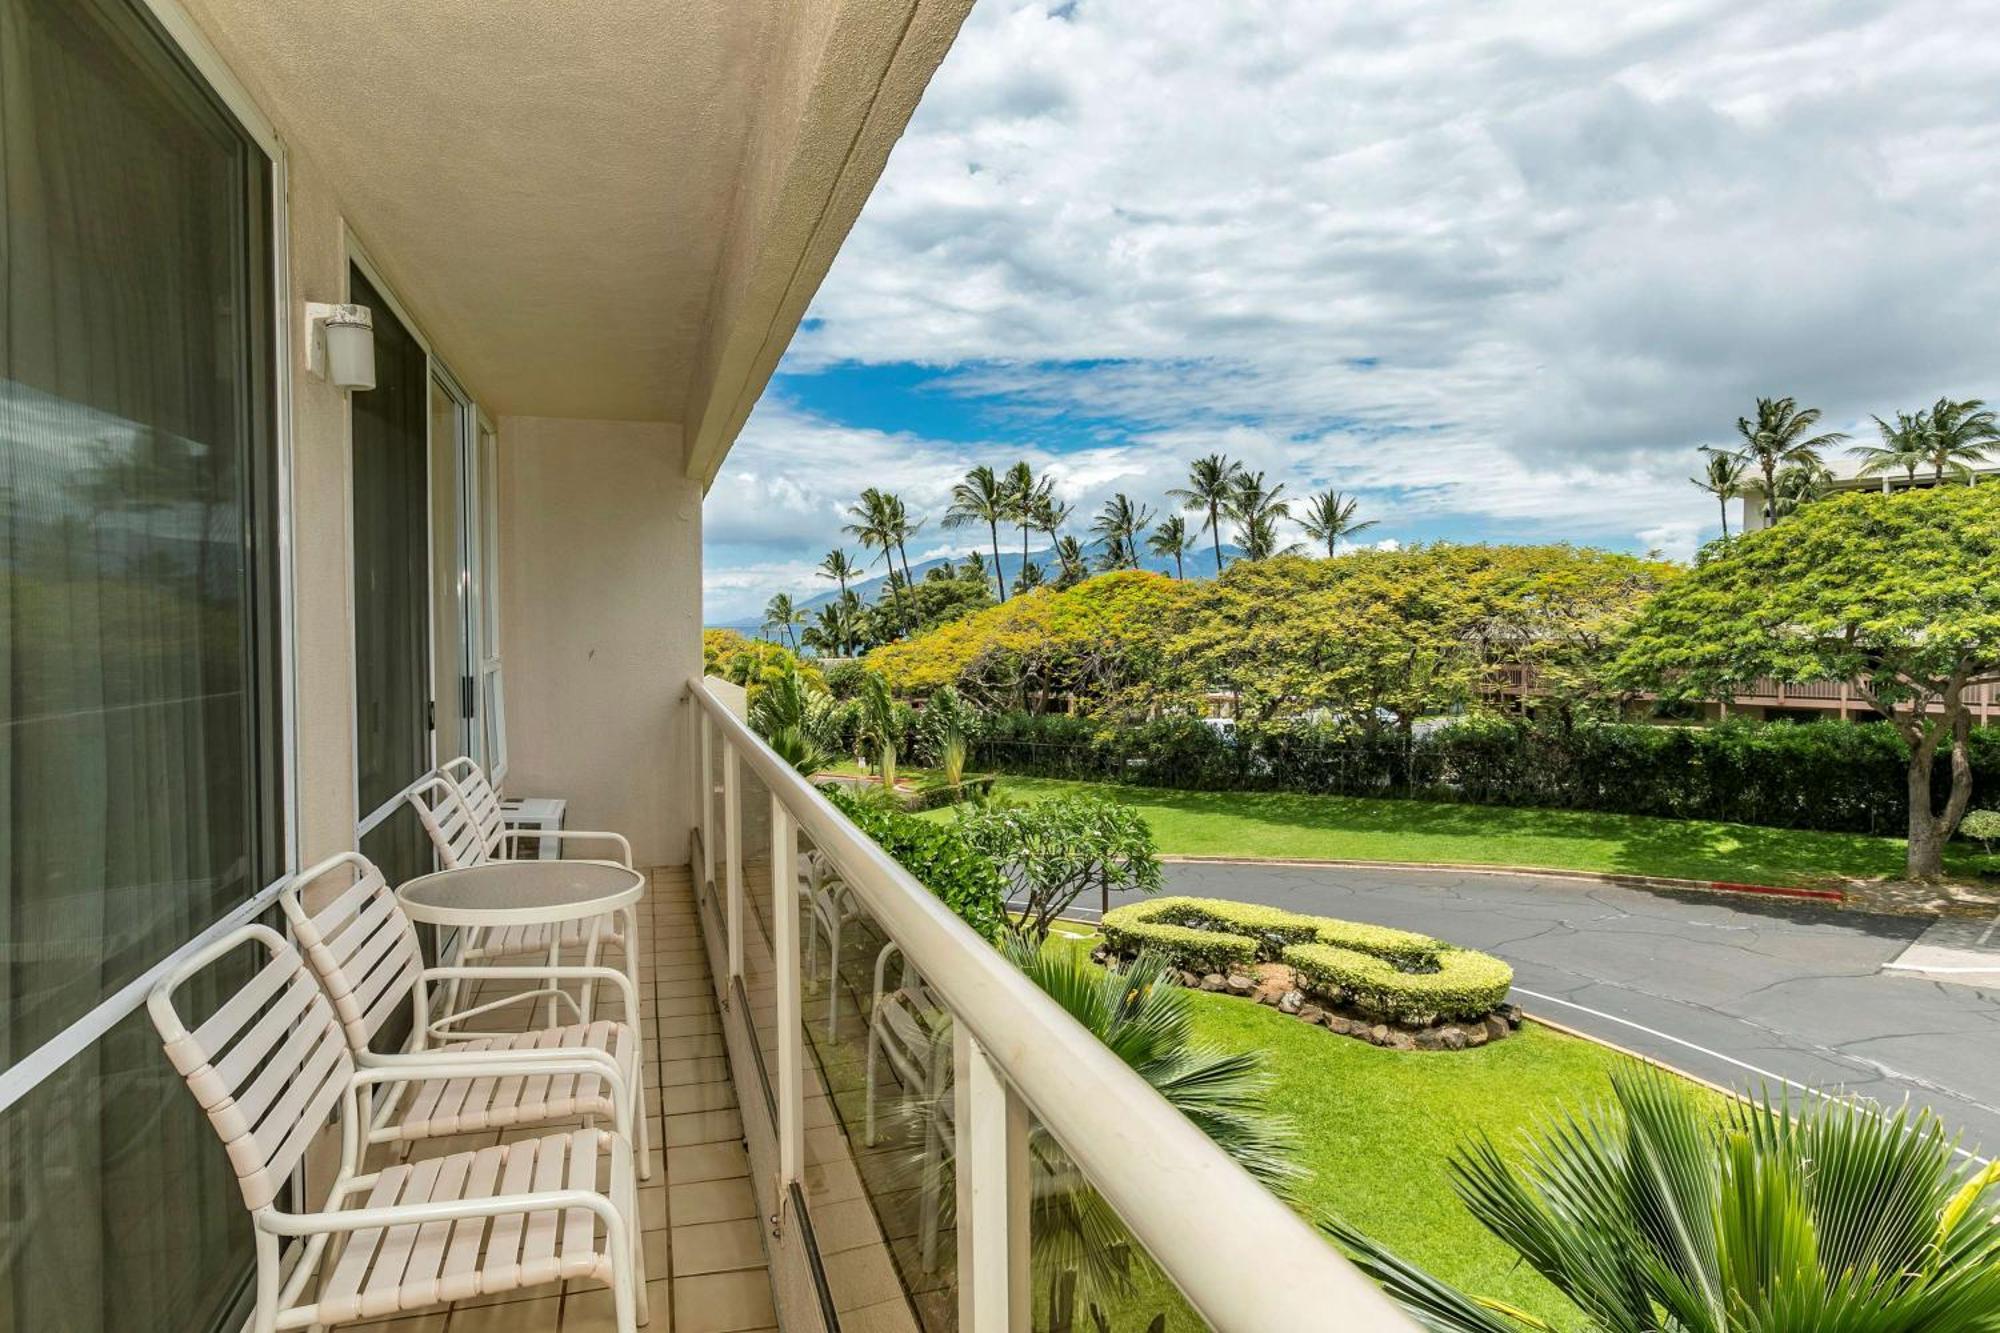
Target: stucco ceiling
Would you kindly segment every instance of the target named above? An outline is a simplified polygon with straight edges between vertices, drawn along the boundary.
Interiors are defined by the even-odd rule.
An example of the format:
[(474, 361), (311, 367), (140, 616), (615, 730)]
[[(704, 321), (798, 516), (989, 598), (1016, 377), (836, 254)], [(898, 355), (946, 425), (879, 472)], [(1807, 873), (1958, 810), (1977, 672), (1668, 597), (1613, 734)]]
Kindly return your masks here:
[(681, 421), (745, 155), (764, 128), (756, 115), (787, 7), (765, 0), (185, 0), (186, 6), (294, 147), (301, 169), (325, 177), (350, 225), (438, 347), (493, 413)]

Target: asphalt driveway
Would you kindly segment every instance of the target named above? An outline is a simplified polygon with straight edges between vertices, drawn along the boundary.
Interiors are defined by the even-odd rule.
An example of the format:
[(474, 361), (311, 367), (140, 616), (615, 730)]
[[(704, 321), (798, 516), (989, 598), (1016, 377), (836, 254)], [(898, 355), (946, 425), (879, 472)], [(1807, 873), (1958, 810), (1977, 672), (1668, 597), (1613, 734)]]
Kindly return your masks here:
[(1881, 970), (1925, 930), (1923, 919), (1861, 915), (1789, 900), (1637, 890), (1590, 881), (1482, 873), (1198, 863), (1165, 866), (1166, 893), (1234, 898), (1415, 930), (1500, 955), (1516, 968), (1516, 1000), (1529, 1010), (1731, 1087), (1752, 1088), (1775, 1079), (1861, 1094), (1893, 1107), (1907, 1098), (1935, 1108), (1981, 1156), (2000, 1152), (2000, 988), (1944, 983)]

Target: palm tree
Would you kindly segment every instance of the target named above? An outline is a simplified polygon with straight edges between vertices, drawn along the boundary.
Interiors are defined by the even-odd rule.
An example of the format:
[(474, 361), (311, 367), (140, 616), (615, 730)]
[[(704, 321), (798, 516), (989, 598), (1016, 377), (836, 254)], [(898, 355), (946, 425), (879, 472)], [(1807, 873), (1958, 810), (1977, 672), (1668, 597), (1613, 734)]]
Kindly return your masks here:
[(896, 547), (895, 518), (890, 496), (871, 486), (863, 491), (858, 502), (848, 510), (850, 520), (842, 530), (858, 538), (865, 548), (878, 550), (889, 574), (889, 585), (896, 609), (899, 629), (908, 630), (900, 588), (896, 581), (894, 553)]
[(917, 534), (925, 524), (923, 520), (912, 521), (909, 517), (902, 498), (893, 494), (886, 497), (886, 515), (888, 523), (888, 531), (894, 542), (902, 564), (905, 584), (913, 584), (913, 580), (907, 555), (907, 540)]
[(1921, 411), (1915, 414), (1898, 413), (1894, 426), (1877, 416), (1873, 417), (1882, 441), (1880, 445), (1859, 445), (1848, 451), (1862, 460), (1859, 476), (1883, 475), (1900, 470), (1905, 474), (1906, 481), (1913, 483), (1917, 469), (1927, 461), (1929, 426), (1927, 414)]
[(1104, 537), (1107, 547), (1107, 559), (1112, 552), (1118, 559), (1108, 568), (1137, 567), (1137, 543), (1139, 535), (1151, 522), (1153, 512), (1142, 504), (1135, 504), (1126, 494), (1119, 492), (1107, 503), (1092, 524), (1092, 531)]
[(1311, 540), (1325, 542), (1328, 559), (1335, 555), (1337, 542), (1376, 526), (1376, 519), (1355, 523), (1354, 517), (1359, 497), (1344, 497), (1338, 490), (1316, 493), (1309, 501), (1302, 524)]
[(1053, 549), (1060, 566), (1058, 586), (1068, 587), (1081, 580), (1087, 573), (1086, 558), (1080, 541), (1073, 535), (1063, 535), (1056, 539)]
[(1820, 498), (1831, 488), (1834, 478), (1824, 464), (1815, 461), (1794, 464), (1780, 471), (1776, 479), (1776, 489), (1769, 506), (1774, 521), (1791, 515), (1807, 504)]
[(997, 531), (999, 522), (1011, 520), (1011, 494), (1004, 483), (996, 477), (991, 467), (983, 464), (972, 468), (962, 480), (953, 487), (950, 506), (943, 521), (945, 527), (954, 530), (978, 524), (988, 525), (994, 561), (993, 570), (998, 589), (998, 600), (1005, 601), (1007, 596), (998, 547)]
[[(1930, 1110), (1884, 1116), (1854, 1099), (1830, 1098), (1808, 1104), (1730, 1103), (1718, 1113), (1708, 1095), (1662, 1071), (1633, 1067), (1612, 1075), (1612, 1103), (1555, 1118), (1506, 1155), (1487, 1138), (1465, 1145), (1450, 1162), (1456, 1191), (1475, 1217), (1578, 1306), (1588, 1328), (1643, 1333), (1743, 1330), (1791, 1333), (1990, 1329), (2000, 1327), (2000, 1226), (1986, 1197), (2000, 1182), (2000, 1167), (1959, 1163), (1952, 1138)], [(1326, 1228), (1425, 1327), (1445, 1333), (1523, 1333), (1551, 1326), (1459, 1292), (1337, 1220)]]
[(1767, 508), (1773, 523), (1780, 517), (1775, 501), (1778, 493), (1777, 474), (1783, 467), (1805, 465), (1823, 466), (1821, 451), (1848, 438), (1843, 432), (1828, 432), (1815, 435), (1808, 434), (1823, 415), (1818, 408), (1800, 409), (1792, 396), (1780, 399), (1758, 398), (1755, 420), (1739, 417), (1735, 426), (1744, 441), (1739, 452), (1747, 464), (1754, 465), (1762, 475)]
[(1219, 453), (1195, 460), (1190, 466), (1188, 486), (1168, 491), (1169, 498), (1180, 502), (1189, 511), (1205, 511), (1207, 515), (1206, 527), (1212, 536), (1217, 576), (1223, 571), (1223, 559), (1220, 547), (1219, 527), (1222, 516), (1229, 508), (1235, 480), (1242, 467)]
[(1295, 550), (1295, 546), (1280, 551), (1277, 546), (1276, 520), (1290, 516), (1290, 503), (1283, 499), (1284, 483), (1266, 489), (1264, 472), (1250, 473), (1239, 469), (1231, 490), (1228, 513), (1238, 522), (1237, 544), (1244, 548), (1246, 558), (1255, 560)]
[(1177, 579), (1184, 579), (1184, 557), (1193, 547), (1199, 535), (1189, 530), (1182, 515), (1175, 513), (1160, 521), (1147, 543), (1149, 549), (1154, 555), (1174, 559)]
[(824, 653), (834, 656), (845, 656), (857, 632), (855, 612), (856, 604), (851, 593), (844, 593), (837, 599), (822, 606), (814, 613), (816, 624), (803, 632), (802, 641)]
[(968, 553), (961, 567), (961, 576), (971, 581), (977, 582), (983, 586), (987, 578), (987, 568), (984, 557), (977, 550)]
[[(1022, 935), (1008, 935), (1002, 952), (1033, 982), (1256, 1178), (1282, 1195), (1291, 1191), (1300, 1174), (1294, 1163), (1295, 1135), (1289, 1123), (1269, 1110), (1264, 1056), (1256, 1050), (1225, 1051), (1195, 1038), (1189, 993), (1175, 984), (1173, 964), (1160, 955), (1146, 952), (1122, 967), (1099, 969), (1076, 949), (1041, 947)], [(1086, 1301), (1110, 1301), (1132, 1293), (1129, 1233), (1053, 1138), (1037, 1126), (1030, 1137), (1033, 1262), (1037, 1272), (1076, 1273)]]
[(836, 548), (827, 554), (815, 571), (817, 576), (837, 580), (841, 595), (847, 594), (849, 579), (861, 577), (862, 569), (854, 564), (844, 548)]
[(1016, 591), (1018, 595), (1042, 586), (1045, 580), (1045, 574), (1040, 564), (1030, 561), (1024, 563), (1017, 578)]
[(760, 689), (748, 707), (748, 721), (778, 755), (803, 775), (810, 776), (824, 766), (827, 753), (821, 742), (822, 724), (827, 706), (826, 699), (809, 688), (795, 663), (787, 661)]
[(775, 626), (780, 628), (788, 644), (796, 650), (797, 644), (793, 632), (793, 627), (805, 621), (804, 613), (795, 608), (792, 600), (788, 594), (780, 593), (773, 596), (766, 604), (762, 628), (769, 630)]
[(1728, 502), (1742, 495), (1742, 481), (1748, 465), (1737, 452), (1704, 445), (1701, 450), (1706, 460), (1704, 476), (1690, 478), (1690, 482), (1715, 497), (1720, 509), (1723, 538), (1729, 538)]
[(1029, 535), (1037, 521), (1039, 510), (1052, 504), (1052, 491), (1049, 481), (1037, 482), (1030, 465), (1024, 459), (1013, 465), (1002, 482), (1007, 496), (1009, 517), (1021, 528), (1022, 566), (1026, 567), (1029, 557)]
[(893, 789), (895, 784), (898, 746), (901, 739), (896, 707), (885, 677), (872, 669), (864, 676), (860, 693), (861, 739), (875, 754), (881, 784), (885, 791)]
[(1942, 485), (1947, 472), (1970, 483), (1974, 480), (1974, 467), (1986, 461), (1988, 447), (2000, 437), (2000, 418), (1979, 399), (1956, 401), (1940, 398), (1927, 414), (1929, 427), (1926, 440), (1925, 459), (1933, 468), (1935, 481)]

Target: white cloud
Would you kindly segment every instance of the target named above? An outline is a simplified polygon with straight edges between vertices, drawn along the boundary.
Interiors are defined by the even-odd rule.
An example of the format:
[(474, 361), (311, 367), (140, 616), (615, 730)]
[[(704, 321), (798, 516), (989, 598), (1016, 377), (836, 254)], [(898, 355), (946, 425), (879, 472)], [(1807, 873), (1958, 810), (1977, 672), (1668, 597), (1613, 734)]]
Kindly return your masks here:
[[(914, 361), (950, 370), (960, 390), (1005, 394), (1030, 424), (1073, 412), (1128, 422), (1123, 438), (1056, 458), (1081, 498), (1124, 487), (1155, 499), (1182, 458), (1222, 447), (1293, 485), (1361, 489), (1386, 528), (1456, 515), (1686, 553), (1715, 508), (1686, 482), (1693, 444), (1722, 440), (1757, 393), (1796, 393), (1842, 428), (1946, 394), (1985, 395), (2000, 352), (2000, 234), (1989, 222), (2000, 202), (2000, 31), (1989, 0), (1853, 0), (1811, 6), (1688, 0), (1633, 6), (1561, 0), (1213, 3), (1209, 0), (980, 0), (813, 307), (790, 364)], [(856, 479), (895, 486), (932, 511), (969, 460), (1005, 462), (1023, 451), (1003, 437), (987, 450), (829, 427), (764, 405), (710, 501), (711, 539), (754, 541), (775, 523), (830, 539)]]

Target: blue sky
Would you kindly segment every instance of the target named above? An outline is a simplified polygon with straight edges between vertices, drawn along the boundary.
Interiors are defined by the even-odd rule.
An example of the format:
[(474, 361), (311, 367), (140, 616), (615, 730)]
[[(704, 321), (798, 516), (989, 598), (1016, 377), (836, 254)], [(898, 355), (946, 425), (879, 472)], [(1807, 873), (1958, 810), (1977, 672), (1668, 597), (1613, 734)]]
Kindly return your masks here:
[(1932, 0), (1797, 4), (1668, 0), (1637, 7), (1549, 0), (1210, 3), (1206, 0), (979, 0), (707, 501), (708, 619), (741, 620), (774, 592), (817, 592), (810, 569), (840, 538), (841, 509), (867, 484), (898, 490), (929, 522), (911, 557), (969, 546), (937, 525), (951, 482), (974, 464), (1030, 459), (1085, 516), (1118, 490), (1159, 508), (1192, 456), (1222, 450), (1297, 492), (1356, 491), (1382, 540), (1567, 539), (1684, 557), (1718, 528), (1714, 505), (1688, 483), (1697, 444), (1722, 442), (1757, 394), (1797, 394), (1844, 430), (1945, 395), (1990, 397), (2000, 356), (2000, 31), (1987, 4)]

